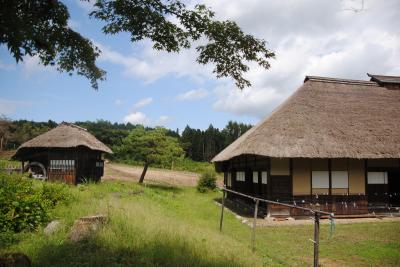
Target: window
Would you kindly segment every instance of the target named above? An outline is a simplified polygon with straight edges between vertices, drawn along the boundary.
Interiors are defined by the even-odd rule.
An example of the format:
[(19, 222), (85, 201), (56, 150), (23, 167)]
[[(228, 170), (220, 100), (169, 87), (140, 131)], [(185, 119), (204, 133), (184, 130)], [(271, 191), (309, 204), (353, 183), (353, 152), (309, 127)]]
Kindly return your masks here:
[(227, 177), (226, 175), (227, 179), (226, 184), (229, 188), (230, 187), (232, 186), (232, 179), (231, 172), (227, 172)]
[(73, 170), (75, 165), (75, 160), (50, 160), (50, 170)]
[(388, 179), (387, 176), (387, 172), (368, 172), (368, 184), (387, 184)]
[(348, 172), (346, 171), (333, 171), (331, 172), (332, 178), (332, 188), (346, 189), (349, 187), (348, 184)]
[(245, 173), (244, 171), (240, 171), (236, 173), (236, 181), (243, 181), (244, 183), (245, 179)]
[(253, 183), (258, 183), (258, 172), (256, 171), (254, 172), (253, 173)]
[(327, 171), (312, 171), (312, 188), (325, 189), (329, 189), (329, 172)]
[(267, 184), (267, 173), (268, 172), (264, 171), (262, 172), (261, 173), (261, 177), (262, 179), (261, 180), (262, 184)]
[(102, 168), (103, 166), (104, 168), (104, 162), (100, 161), (96, 162), (96, 167)]

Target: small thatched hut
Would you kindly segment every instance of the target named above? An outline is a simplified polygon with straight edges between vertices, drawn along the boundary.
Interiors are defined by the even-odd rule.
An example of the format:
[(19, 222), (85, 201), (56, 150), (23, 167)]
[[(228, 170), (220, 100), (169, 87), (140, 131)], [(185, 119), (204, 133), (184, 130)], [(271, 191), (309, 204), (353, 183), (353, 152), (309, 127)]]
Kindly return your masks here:
[[(322, 209), (341, 214), (367, 213), (368, 209), (381, 207), (400, 206), (400, 77), (369, 75), (372, 81), (349, 80), (307, 76), (302, 86), (267, 118), (251, 129), (220, 153), (213, 160), (217, 170), (225, 172), (225, 185), (234, 190), (259, 197), (307, 206), (317, 205)], [(269, 207), (270, 213), (273, 207)]]
[(99, 181), (104, 172), (104, 162), (102, 159), (102, 153), (113, 153), (110, 149), (91, 134), (84, 128), (68, 123), (63, 122), (57, 127), (28, 141), (20, 146), (13, 157), (13, 158), (21, 161), (25, 169), (31, 168), (42, 177), (49, 180), (63, 181), (72, 184), (76, 184), (86, 180)]

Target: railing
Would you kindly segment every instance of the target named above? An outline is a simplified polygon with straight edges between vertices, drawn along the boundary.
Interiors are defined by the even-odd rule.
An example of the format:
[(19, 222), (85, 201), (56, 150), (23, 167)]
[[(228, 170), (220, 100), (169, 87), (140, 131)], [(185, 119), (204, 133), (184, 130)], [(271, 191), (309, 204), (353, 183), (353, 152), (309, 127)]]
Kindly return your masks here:
[(253, 200), (255, 203), (253, 223), (252, 232), (252, 247), (255, 251), (255, 237), (256, 225), (258, 210), (259, 203), (262, 202), (270, 204), (280, 205), (286, 207), (298, 209), (309, 212), (314, 215), (314, 239), (310, 241), (312, 241), (314, 245), (314, 262), (313, 266), (318, 267), (319, 247), (319, 239), (320, 221), (321, 215), (328, 215), (332, 223), (334, 218), (334, 214), (327, 212), (298, 206), (279, 202), (277, 201), (268, 200), (248, 195), (235, 191), (222, 187), (224, 188), (219, 188), (223, 194), (221, 204), (220, 231), (222, 231), (224, 210), (224, 204), (226, 192), (238, 195)]

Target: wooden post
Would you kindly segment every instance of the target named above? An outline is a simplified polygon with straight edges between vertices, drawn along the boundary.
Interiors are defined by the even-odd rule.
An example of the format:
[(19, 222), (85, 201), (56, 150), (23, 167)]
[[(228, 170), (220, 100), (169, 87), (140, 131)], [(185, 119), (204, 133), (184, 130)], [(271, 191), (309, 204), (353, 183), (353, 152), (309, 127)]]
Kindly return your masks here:
[(252, 238), (252, 246), (254, 252), (255, 250), (255, 235), (257, 219), (258, 211), (259, 200), (257, 199), (255, 204), (254, 217), (253, 221)]
[(314, 231), (314, 267), (318, 267), (319, 265), (318, 255), (319, 253), (319, 230), (320, 218), (320, 214), (317, 212), (315, 212), (315, 216)]
[(223, 218), (224, 210), (224, 205), (225, 193), (227, 193), (223, 190), (221, 191), (223, 192), (222, 199), (221, 211), (220, 224), (220, 231), (222, 231)]

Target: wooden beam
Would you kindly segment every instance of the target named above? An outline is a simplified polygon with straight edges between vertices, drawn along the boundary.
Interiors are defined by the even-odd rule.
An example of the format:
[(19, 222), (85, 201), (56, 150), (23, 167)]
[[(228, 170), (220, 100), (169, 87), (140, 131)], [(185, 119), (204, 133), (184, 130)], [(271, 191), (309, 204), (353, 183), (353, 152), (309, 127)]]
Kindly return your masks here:
[(314, 262), (313, 266), (316, 267), (320, 266), (319, 265), (319, 237), (320, 219), (320, 215), (319, 213), (315, 213), (314, 220), (315, 218), (314, 227), (314, 241), (313, 239), (314, 247)]
[(255, 203), (254, 217), (253, 221), (252, 234), (252, 248), (254, 252), (255, 250), (255, 235), (257, 219), (258, 211), (259, 200), (257, 199)]
[(221, 205), (222, 203), (221, 207), (221, 211), (220, 224), (220, 231), (222, 231), (223, 220), (224, 210), (224, 201), (226, 192), (224, 190), (223, 192), (222, 198)]

